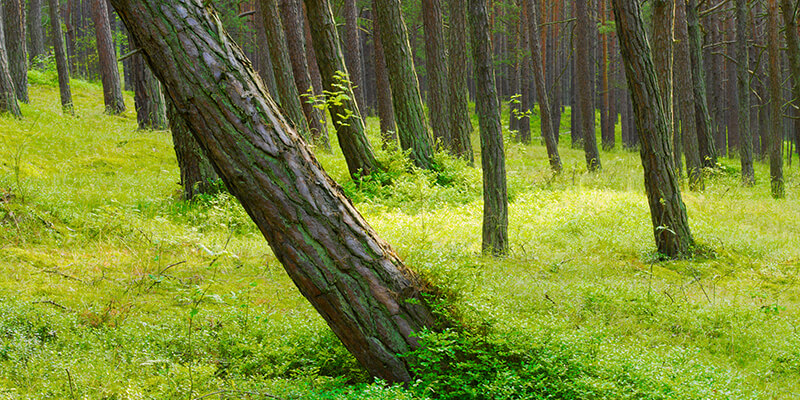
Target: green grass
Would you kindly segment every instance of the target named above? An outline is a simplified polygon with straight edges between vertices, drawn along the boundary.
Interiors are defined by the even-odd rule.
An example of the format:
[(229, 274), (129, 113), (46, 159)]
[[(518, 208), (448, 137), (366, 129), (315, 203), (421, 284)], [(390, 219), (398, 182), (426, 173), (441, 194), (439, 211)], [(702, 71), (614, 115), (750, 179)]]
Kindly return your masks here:
[[(0, 399), (188, 399), (225, 389), (229, 398), (326, 398), (349, 399), (481, 398), (789, 399), (800, 392), (800, 291), (796, 285), (800, 268), (800, 175), (796, 167), (786, 169), (787, 201), (770, 199), (767, 166), (756, 163), (757, 185), (748, 189), (739, 184), (738, 160), (722, 158), (720, 170), (709, 172), (705, 192), (683, 192), (693, 234), (711, 253), (693, 260), (657, 262), (638, 154), (618, 149), (601, 153), (603, 172), (588, 175), (582, 151), (569, 149), (569, 135), (562, 135), (563, 175), (552, 177), (542, 144), (528, 146), (507, 142), (511, 254), (502, 260), (480, 256), (481, 171), (440, 155), (444, 174), (409, 172), (402, 155), (380, 152), (378, 157), (391, 168), (394, 184), (388, 188), (367, 182), (358, 188), (350, 182), (340, 153), (318, 155), (326, 170), (343, 185), (367, 219), (413, 268), (429, 276), (455, 296), (456, 305), (470, 330), (422, 334), (420, 380), (406, 389), (372, 382), (291, 283), (262, 237), (234, 198), (225, 193), (188, 204), (180, 200), (179, 176), (168, 132), (138, 132), (132, 111), (115, 118), (104, 115), (99, 85), (74, 80), (77, 118), (62, 116), (53, 76), (32, 76), (31, 105), (23, 105), (24, 121), (0, 117)], [(373, 144), (377, 138), (377, 120), (366, 121)], [(562, 120), (562, 134), (568, 132), (569, 109)]]

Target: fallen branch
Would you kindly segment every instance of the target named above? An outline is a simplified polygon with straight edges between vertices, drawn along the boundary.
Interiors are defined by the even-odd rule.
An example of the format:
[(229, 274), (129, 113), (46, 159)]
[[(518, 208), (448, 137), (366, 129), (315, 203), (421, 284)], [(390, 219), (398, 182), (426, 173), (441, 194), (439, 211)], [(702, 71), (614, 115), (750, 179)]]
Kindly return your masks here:
[(70, 312), (73, 311), (69, 308), (54, 301), (50, 300), (43, 300), (41, 301), (35, 301), (31, 304), (46, 304), (51, 305), (64, 311)]

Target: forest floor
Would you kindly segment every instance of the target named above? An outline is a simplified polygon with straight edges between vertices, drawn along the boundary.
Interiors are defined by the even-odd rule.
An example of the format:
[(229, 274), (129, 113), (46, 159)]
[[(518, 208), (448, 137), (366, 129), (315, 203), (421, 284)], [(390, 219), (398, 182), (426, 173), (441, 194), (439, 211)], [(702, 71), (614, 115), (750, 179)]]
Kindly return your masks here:
[[(707, 172), (704, 192), (683, 191), (692, 230), (705, 255), (687, 261), (657, 260), (638, 153), (619, 149), (601, 153), (602, 173), (587, 174), (582, 151), (569, 148), (568, 126), (562, 126), (563, 175), (551, 176), (543, 146), (507, 143), (511, 255), (500, 260), (480, 255), (481, 171), (440, 155), (444, 173), (408, 172), (402, 155), (379, 153), (380, 158), (393, 169), (393, 185), (385, 188), (365, 181), (358, 189), (349, 179), (340, 153), (318, 155), (326, 170), (342, 185), (371, 224), (410, 265), (449, 291), (470, 332), (421, 333), (428, 349), (420, 353), (419, 381), (406, 388), (371, 381), (288, 279), (266, 243), (236, 200), (224, 192), (189, 203), (180, 200), (179, 173), (168, 131), (137, 131), (134, 112), (104, 116), (99, 85), (73, 81), (78, 117), (62, 117), (53, 76), (32, 72), (31, 105), (23, 105), (24, 120), (0, 119), (0, 399), (183, 399), (206, 398), (361, 399), (474, 398), (787, 399), (800, 397), (800, 174), (797, 158), (786, 170), (786, 201), (769, 197), (768, 169), (762, 161), (756, 164), (757, 186), (741, 187), (738, 159), (721, 158), (719, 169)], [(371, 138), (377, 140), (377, 121), (368, 119)]]

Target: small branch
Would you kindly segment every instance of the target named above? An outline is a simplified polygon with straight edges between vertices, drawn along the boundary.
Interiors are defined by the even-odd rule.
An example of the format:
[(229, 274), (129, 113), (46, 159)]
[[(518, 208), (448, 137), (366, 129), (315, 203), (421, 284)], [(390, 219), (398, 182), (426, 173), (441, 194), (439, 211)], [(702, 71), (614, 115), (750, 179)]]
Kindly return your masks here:
[[(50, 270), (42, 270), (43, 272), (52, 274), (56, 275), (72, 280), (82, 283), (86, 284), (86, 281), (83, 280), (74, 276), (67, 274), (57, 270), (58, 269), (54, 269)], [(73, 264), (68, 264), (67, 267), (71, 265)]]
[(141, 48), (137, 48), (119, 57), (117, 61), (120, 62), (133, 56), (141, 52)]
[(35, 301), (31, 304), (48, 304), (67, 312), (71, 311), (71, 309), (65, 306), (51, 300), (44, 300), (42, 301)]
[(238, 18), (242, 18), (255, 14), (255, 10), (251, 10), (242, 13), (237, 16)]

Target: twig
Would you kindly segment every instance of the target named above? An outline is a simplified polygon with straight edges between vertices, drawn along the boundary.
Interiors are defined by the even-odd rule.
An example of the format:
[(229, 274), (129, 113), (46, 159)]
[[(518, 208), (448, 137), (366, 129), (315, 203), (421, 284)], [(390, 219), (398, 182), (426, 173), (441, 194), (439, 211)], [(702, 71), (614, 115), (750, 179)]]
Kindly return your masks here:
[(255, 14), (255, 10), (251, 10), (242, 13), (237, 16), (238, 18), (242, 18)]
[(137, 48), (119, 57), (117, 61), (120, 62), (133, 56), (141, 52), (141, 48)]
[(70, 372), (69, 369), (65, 369), (68, 377), (70, 392), (72, 398), (75, 399), (75, 397), (73, 383), (72, 377)]
[[(80, 282), (86, 284), (86, 281), (83, 280), (72, 275), (67, 274), (56, 269), (51, 269), (53, 270), (42, 270), (43, 272), (52, 274), (60, 276), (65, 278), (68, 279)], [(68, 264), (67, 267), (71, 265), (73, 264)]]
[(34, 304), (48, 304), (58, 308), (64, 311), (71, 311), (71, 309), (54, 301), (50, 300), (43, 300), (41, 301), (35, 301), (31, 303)]
[(544, 295), (545, 299), (552, 303), (553, 305), (557, 306), (557, 304), (553, 299), (552, 300), (546, 292)]

